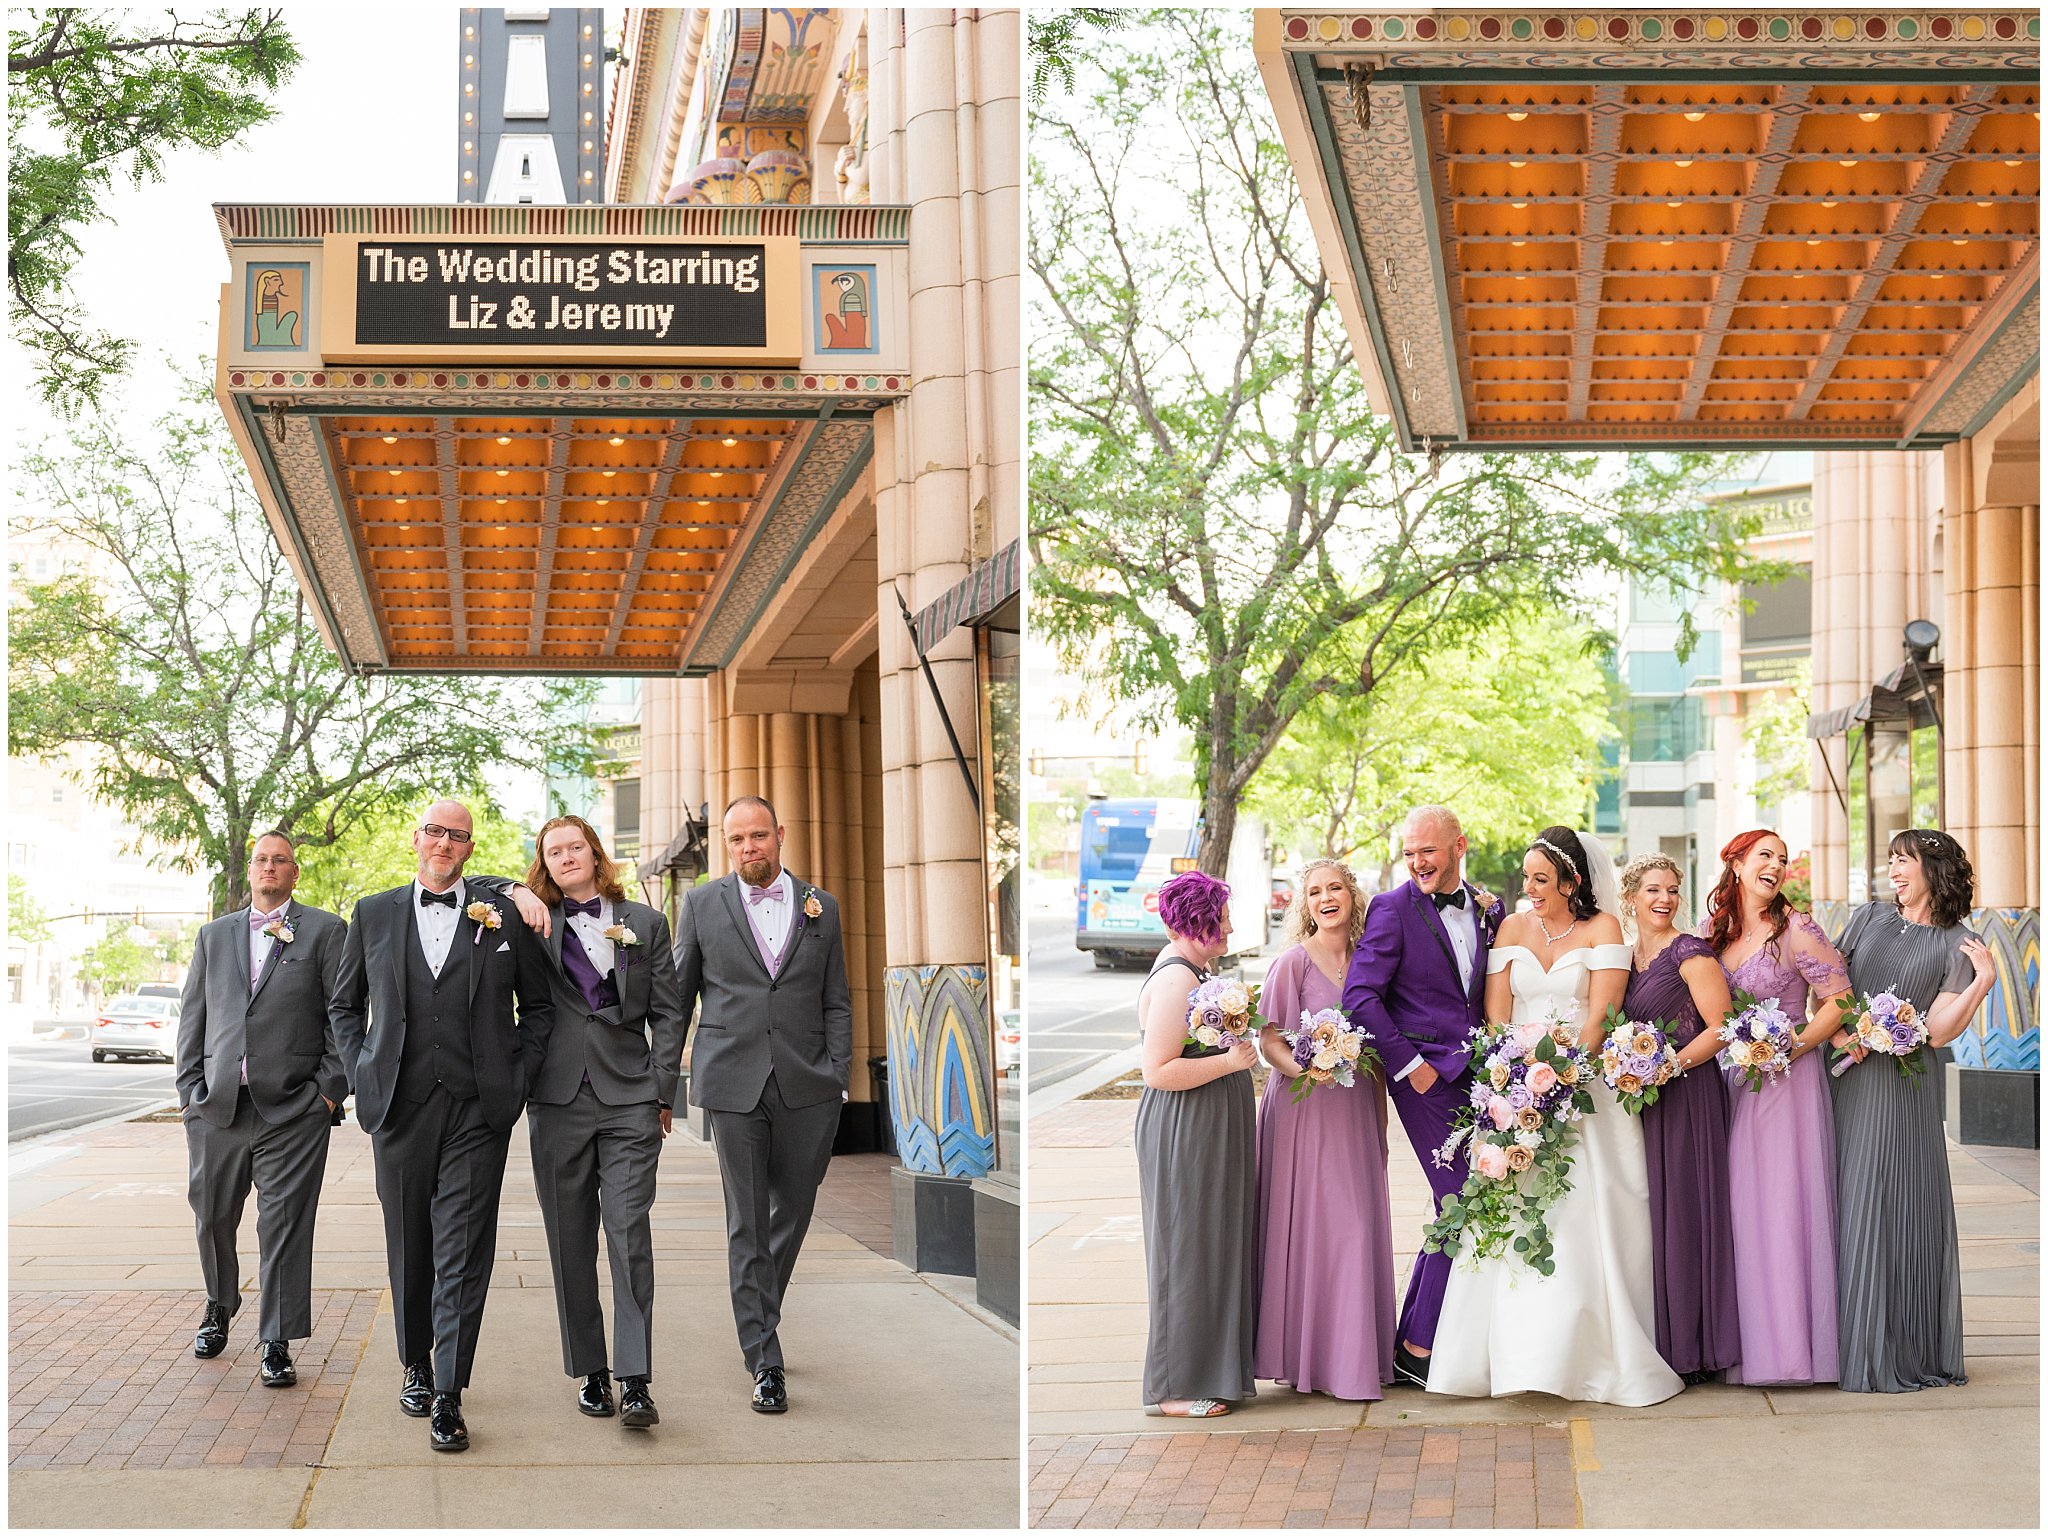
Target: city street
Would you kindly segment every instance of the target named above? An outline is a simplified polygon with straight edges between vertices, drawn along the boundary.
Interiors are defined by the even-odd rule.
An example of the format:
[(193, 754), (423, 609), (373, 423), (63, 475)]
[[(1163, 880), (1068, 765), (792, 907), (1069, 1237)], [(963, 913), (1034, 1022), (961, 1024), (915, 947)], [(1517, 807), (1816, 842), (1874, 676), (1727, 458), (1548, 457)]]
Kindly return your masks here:
[(1027, 1061), (1027, 1092), (1035, 1093), (1138, 1043), (1135, 1002), (1146, 975), (1139, 970), (1098, 970), (1091, 956), (1074, 947), (1075, 920), (1070, 906), (1056, 913), (1037, 909), (1028, 914), (1028, 1010), (1024, 1038)]
[(9, 1140), (64, 1129), (121, 1114), (138, 1112), (175, 1100), (175, 1071), (170, 1063), (111, 1060), (100, 1065), (91, 1061), (87, 1026), (81, 1022), (62, 1025), (38, 1025), (33, 1037), (11, 1039), (8, 1048)]

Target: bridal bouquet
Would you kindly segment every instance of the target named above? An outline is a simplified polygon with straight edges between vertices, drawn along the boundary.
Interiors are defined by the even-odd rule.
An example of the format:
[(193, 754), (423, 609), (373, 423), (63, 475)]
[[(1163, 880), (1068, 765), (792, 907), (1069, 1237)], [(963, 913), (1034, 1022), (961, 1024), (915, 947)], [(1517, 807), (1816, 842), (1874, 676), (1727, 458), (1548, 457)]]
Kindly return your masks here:
[(1381, 1064), (1378, 1054), (1365, 1043), (1365, 1031), (1352, 1026), (1340, 1009), (1328, 1008), (1301, 1012), (1299, 1028), (1282, 1032), (1295, 1061), (1305, 1070), (1291, 1081), (1290, 1094), (1293, 1101), (1302, 1101), (1322, 1083), (1332, 1083), (1349, 1088), (1355, 1085), (1360, 1071), (1376, 1071)]
[(1221, 978), (1208, 978), (1189, 993), (1188, 1034), (1185, 1044), (1227, 1050), (1245, 1041), (1255, 1042), (1265, 1022), (1257, 1012), (1259, 987)]
[(1782, 1077), (1789, 1071), (1796, 1032), (1792, 1021), (1774, 999), (1760, 999), (1739, 990), (1733, 997), (1734, 1008), (1721, 1027), (1720, 1038), (1725, 1043), (1718, 1056), (1722, 1064), (1740, 1070), (1751, 1092), (1759, 1092), (1766, 1083)]
[[(1891, 1057), (1902, 1078), (1917, 1076), (1925, 1070), (1917, 1049), (1929, 1039), (1926, 1022), (1911, 1002), (1889, 990), (1866, 996), (1846, 995), (1835, 1001), (1843, 1016), (1842, 1026), (1864, 1049)], [(1838, 1077), (1857, 1060), (1845, 1050), (1830, 1071)]]
[(1603, 1024), (1607, 1035), (1600, 1056), (1601, 1080), (1614, 1091), (1622, 1110), (1637, 1115), (1657, 1101), (1660, 1089), (1678, 1074), (1677, 1051), (1671, 1041), (1668, 1027), (1658, 1021), (1630, 1021), (1611, 1007)]
[(1510, 1248), (1537, 1272), (1549, 1276), (1555, 1267), (1545, 1216), (1550, 1205), (1570, 1188), (1571, 1151), (1578, 1121), (1596, 1109), (1588, 1087), (1598, 1071), (1589, 1052), (1578, 1044), (1576, 1001), (1541, 1004), (1531, 1020), (1518, 1024), (1486, 1023), (1473, 1032), (1474, 1086), (1446, 1144), (1433, 1155), (1440, 1168), (1450, 1165), (1461, 1143), (1468, 1142), (1469, 1173), (1461, 1192), (1445, 1201), (1440, 1216), (1426, 1229), (1425, 1251), (1450, 1250), (1462, 1237), (1476, 1258), (1499, 1256)]

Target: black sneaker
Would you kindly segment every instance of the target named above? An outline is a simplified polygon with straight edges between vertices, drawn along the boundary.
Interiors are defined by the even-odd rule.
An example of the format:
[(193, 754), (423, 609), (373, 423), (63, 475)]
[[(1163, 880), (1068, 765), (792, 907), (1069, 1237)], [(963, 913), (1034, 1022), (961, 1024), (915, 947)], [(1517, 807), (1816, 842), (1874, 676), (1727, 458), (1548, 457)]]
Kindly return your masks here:
[(1429, 1358), (1416, 1355), (1404, 1345), (1397, 1345), (1393, 1366), (1396, 1379), (1419, 1388), (1427, 1388), (1429, 1365)]

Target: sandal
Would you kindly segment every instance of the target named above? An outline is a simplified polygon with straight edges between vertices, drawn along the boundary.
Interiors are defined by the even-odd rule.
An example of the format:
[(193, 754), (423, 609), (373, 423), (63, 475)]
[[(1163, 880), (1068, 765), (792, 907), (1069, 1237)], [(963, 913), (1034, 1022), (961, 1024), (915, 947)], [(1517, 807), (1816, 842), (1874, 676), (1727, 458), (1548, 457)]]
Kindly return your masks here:
[(1189, 1402), (1187, 1410), (1176, 1413), (1167, 1410), (1157, 1403), (1144, 1405), (1144, 1413), (1150, 1416), (1197, 1418), (1219, 1417), (1231, 1412), (1231, 1406), (1226, 1402), (1208, 1398), (1199, 1398)]

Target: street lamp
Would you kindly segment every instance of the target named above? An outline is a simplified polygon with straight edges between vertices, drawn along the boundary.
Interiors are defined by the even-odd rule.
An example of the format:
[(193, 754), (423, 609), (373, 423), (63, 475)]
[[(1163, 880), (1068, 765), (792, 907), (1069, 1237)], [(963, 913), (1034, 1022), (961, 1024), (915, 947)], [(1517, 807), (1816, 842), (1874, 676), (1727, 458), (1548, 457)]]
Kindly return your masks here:
[(1939, 742), (1945, 735), (1938, 702), (1929, 689), (1922, 668), (1940, 639), (1939, 627), (1927, 619), (1916, 619), (1906, 624), (1903, 631), (1903, 641), (1907, 659), (1919, 686), (1920, 695), (1926, 702), (1933, 716)]

